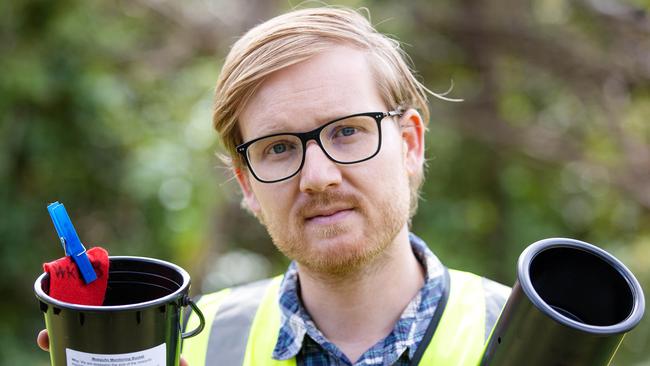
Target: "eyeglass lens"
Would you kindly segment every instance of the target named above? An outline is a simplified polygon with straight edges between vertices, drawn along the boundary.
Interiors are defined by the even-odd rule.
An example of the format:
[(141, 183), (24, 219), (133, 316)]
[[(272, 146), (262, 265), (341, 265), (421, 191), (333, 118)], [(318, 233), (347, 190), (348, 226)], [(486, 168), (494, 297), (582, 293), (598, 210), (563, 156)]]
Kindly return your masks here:
[[(339, 163), (352, 163), (364, 160), (376, 153), (379, 146), (380, 134), (377, 121), (372, 116), (355, 116), (341, 120), (336, 121), (325, 126), (319, 133), (320, 144), (329, 158)], [(267, 137), (259, 140), (249, 146), (247, 150), (247, 156), (250, 167), (258, 178), (265, 181), (281, 180), (294, 174), (302, 167), (304, 157), (303, 144), (299, 137), (287, 134)]]

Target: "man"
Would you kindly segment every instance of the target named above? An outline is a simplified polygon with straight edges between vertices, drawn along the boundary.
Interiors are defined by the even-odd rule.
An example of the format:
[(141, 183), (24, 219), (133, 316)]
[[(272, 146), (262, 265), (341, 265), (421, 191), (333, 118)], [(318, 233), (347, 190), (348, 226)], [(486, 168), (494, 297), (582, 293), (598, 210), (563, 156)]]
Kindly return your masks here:
[[(198, 302), (206, 319), (206, 329), (199, 335), (184, 342), (183, 355), (190, 365), (477, 365), (485, 342), (508, 293), (508, 288), (465, 272), (447, 271), (423, 241), (409, 232), (409, 220), (415, 212), (424, 163), (424, 134), (429, 116), (425, 89), (409, 69), (398, 43), (377, 32), (362, 15), (344, 8), (318, 8), (289, 12), (255, 27), (235, 43), (226, 60), (216, 87), (214, 124), (228, 152), (232, 169), (243, 192), (243, 203), (267, 229), (277, 248), (294, 261), (284, 276), (202, 296)], [(186, 328), (193, 329), (200, 320), (192, 313)]]
[[(425, 89), (414, 77), (397, 42), (377, 33), (365, 18), (352, 10), (337, 8), (295, 10), (256, 26), (235, 43), (226, 60), (217, 84), (213, 122), (229, 154), (229, 161), (243, 193), (244, 205), (264, 224), (278, 249), (293, 260), (285, 276), (201, 297), (199, 304), (209, 321), (204, 334), (185, 341), (183, 353), (191, 365), (410, 365), (421, 361), (441, 365), (476, 365), (485, 340), (507, 296), (508, 288), (469, 274), (454, 271), (449, 282), (446, 270), (421, 239), (409, 233), (409, 221), (415, 211), (424, 162), (424, 134), (428, 117)], [(192, 328), (199, 321), (193, 316), (187, 328)]]

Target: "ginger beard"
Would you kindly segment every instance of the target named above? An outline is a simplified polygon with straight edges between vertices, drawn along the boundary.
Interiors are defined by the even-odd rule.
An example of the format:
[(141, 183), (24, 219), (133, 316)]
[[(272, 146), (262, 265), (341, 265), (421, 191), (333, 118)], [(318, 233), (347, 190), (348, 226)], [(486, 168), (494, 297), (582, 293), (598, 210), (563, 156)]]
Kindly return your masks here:
[[(401, 178), (394, 178), (394, 184), (383, 184), (388, 188), (384, 194), (373, 197), (373, 202), (368, 202), (353, 194), (347, 194), (335, 191), (325, 191), (309, 197), (308, 201), (297, 208), (288, 220), (267, 213), (262, 209), (259, 216), (260, 222), (265, 226), (277, 248), (286, 256), (315, 273), (330, 276), (339, 277), (371, 268), (373, 263), (379, 263), (382, 256), (393, 242), (398, 233), (405, 227), (409, 216), (410, 198), (409, 185), (404, 173)], [(347, 220), (341, 223), (314, 228), (309, 226), (305, 218), (305, 213), (317, 207), (326, 207), (342, 203), (354, 208), (354, 214), (363, 221), (361, 225), (358, 220)]]

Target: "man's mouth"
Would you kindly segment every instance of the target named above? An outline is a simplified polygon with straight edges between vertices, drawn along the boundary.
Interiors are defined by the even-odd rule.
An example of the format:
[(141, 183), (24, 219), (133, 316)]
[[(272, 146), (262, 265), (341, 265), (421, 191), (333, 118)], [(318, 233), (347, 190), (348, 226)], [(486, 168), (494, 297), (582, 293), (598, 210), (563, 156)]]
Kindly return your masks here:
[(309, 214), (305, 219), (306, 222), (316, 224), (333, 224), (341, 221), (348, 217), (354, 210), (351, 208), (344, 208), (340, 209), (335, 209), (323, 210)]

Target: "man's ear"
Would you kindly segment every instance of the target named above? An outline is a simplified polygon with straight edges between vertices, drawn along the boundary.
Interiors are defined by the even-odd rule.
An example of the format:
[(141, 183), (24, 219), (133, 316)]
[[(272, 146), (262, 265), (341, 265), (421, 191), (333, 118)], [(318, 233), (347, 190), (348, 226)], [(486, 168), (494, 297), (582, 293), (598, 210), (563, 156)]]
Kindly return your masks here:
[(423, 168), (424, 160), (424, 136), (426, 128), (421, 116), (416, 110), (411, 108), (405, 111), (403, 115), (400, 118), (401, 135), (403, 142), (403, 150), (406, 168), (410, 176), (414, 176), (420, 173)]
[(258, 218), (261, 210), (259, 203), (252, 190), (250, 183), (250, 177), (247, 171), (239, 168), (233, 168), (237, 181), (242, 191), (243, 195), (243, 202), (246, 208), (252, 212)]

